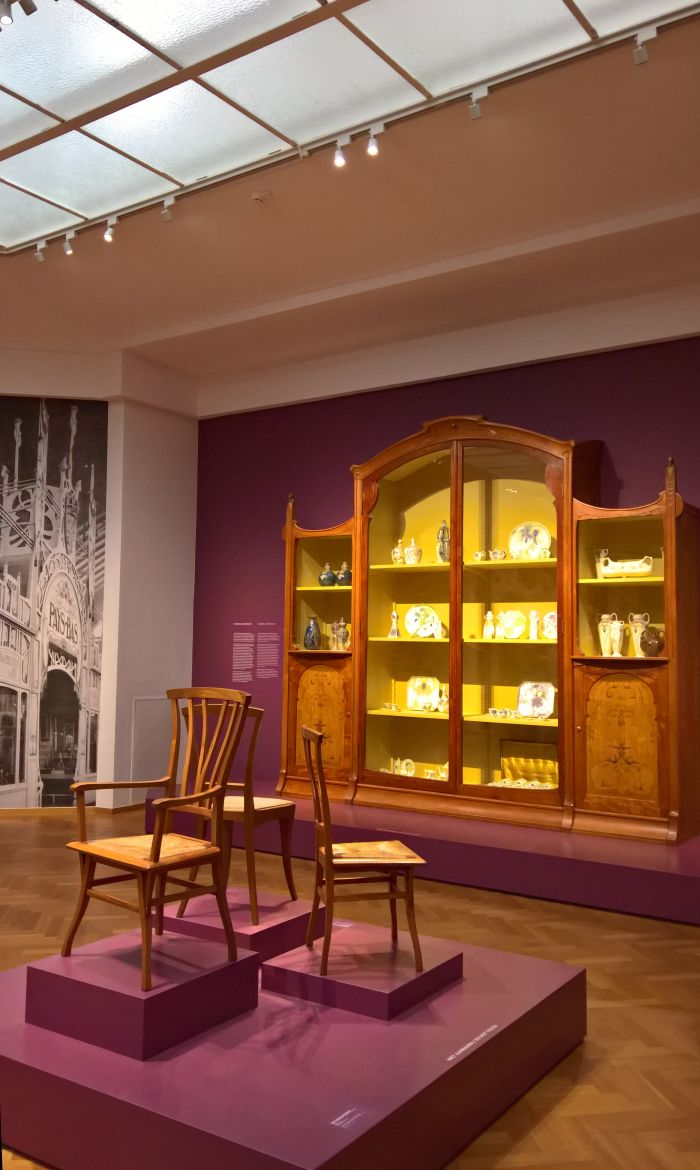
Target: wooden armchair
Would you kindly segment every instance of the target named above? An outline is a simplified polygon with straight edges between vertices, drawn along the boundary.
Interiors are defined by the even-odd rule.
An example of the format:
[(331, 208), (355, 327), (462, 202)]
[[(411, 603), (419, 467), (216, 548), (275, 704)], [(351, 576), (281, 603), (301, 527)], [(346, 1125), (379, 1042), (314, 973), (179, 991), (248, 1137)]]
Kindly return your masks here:
[[(167, 691), (172, 710), (172, 736), (168, 773), (158, 781), (126, 782), (80, 782), (71, 786), (76, 795), (79, 839), (67, 845), (79, 854), (81, 886), (76, 910), (62, 948), (62, 955), (68, 956), (91, 897), (138, 912), (142, 937), (142, 990), (151, 989), (151, 944), (152, 910), (156, 911), (155, 927), (157, 935), (163, 932), (165, 904), (205, 894), (215, 894), (226, 936), (230, 961), (236, 960), (236, 945), (226, 897), (225, 851), (222, 847), (224, 784), (230, 763), (242, 733), (250, 696), (237, 690), (217, 688), (193, 688)], [(134, 835), (87, 841), (85, 792), (103, 789), (162, 787), (165, 795), (153, 802), (156, 817), (153, 834)], [(190, 813), (211, 825), (210, 839), (182, 835), (169, 831), (173, 811)], [(102, 887), (136, 879), (138, 899), (137, 903), (103, 892)], [(172, 876), (174, 871), (204, 866), (211, 866), (211, 883), (202, 886), (190, 878)], [(179, 785), (178, 772), (183, 712), (187, 735)], [(94, 877), (97, 864), (122, 871), (114, 876)], [(169, 893), (168, 884), (177, 888)]]
[[(291, 900), (298, 900), (292, 871), (291, 856), (291, 847), (295, 808), (294, 801), (272, 797), (255, 796), (253, 789), (254, 758), (262, 719), (264, 712), (260, 708), (248, 706), (246, 718), (248, 741), (244, 781), (227, 781), (223, 808), (224, 822), (242, 824), (252, 925), (259, 925), (255, 860), (255, 830), (259, 825), (275, 820), (279, 822), (282, 862)], [(226, 830), (223, 837), (224, 859), (224, 871), (228, 875), (230, 864), (231, 840), (230, 830)], [(184, 899), (177, 912), (178, 918), (184, 914), (185, 905)]]
[[(316, 839), (316, 867), (314, 893), (306, 940), (307, 947), (313, 947), (315, 918), (321, 899), (326, 903), (326, 918), (320, 972), (324, 976), (327, 972), (335, 903), (340, 901), (388, 899), (390, 903), (392, 941), (396, 942), (398, 935), (396, 902), (400, 900), (405, 902), (408, 926), (413, 946), (416, 972), (424, 970), (414, 911), (413, 871), (425, 861), (400, 841), (374, 841), (333, 844), (330, 812), (321, 749), (323, 734), (307, 727), (302, 727), (303, 746), (312, 789)], [(336, 894), (336, 887), (352, 885), (361, 887), (386, 883), (386, 889), (368, 892), (363, 887), (353, 893)]]

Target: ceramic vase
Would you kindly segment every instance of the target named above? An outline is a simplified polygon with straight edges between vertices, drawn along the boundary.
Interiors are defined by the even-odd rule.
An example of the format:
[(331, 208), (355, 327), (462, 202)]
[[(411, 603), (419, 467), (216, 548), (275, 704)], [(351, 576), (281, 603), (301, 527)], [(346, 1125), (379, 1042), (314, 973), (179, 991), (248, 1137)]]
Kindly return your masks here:
[(399, 619), (398, 611), (393, 610), (391, 614), (391, 627), (388, 633), (388, 638), (398, 638), (401, 637), (398, 623)]
[(439, 563), (445, 563), (449, 562), (450, 556), (450, 531), (446, 521), (443, 520), (438, 530), (436, 537), (436, 561)]
[(537, 610), (534, 609), (529, 612), (529, 639), (533, 641), (538, 641), (540, 616)]
[(330, 563), (326, 562), (318, 578), (319, 582), (322, 586), (335, 586), (338, 582), (336, 575), (331, 568)]
[(617, 614), (600, 614), (598, 622), (598, 631), (602, 656), (607, 657), (612, 656), (611, 633), (611, 624), (613, 620), (617, 620)]
[(637, 614), (629, 613), (629, 623), (634, 653), (635, 657), (646, 657), (641, 646), (641, 636), (647, 628), (649, 624), (649, 613)]
[(304, 634), (304, 648), (310, 650), (318, 650), (321, 646), (321, 634), (318, 620), (314, 615), (310, 618)]
[(665, 643), (664, 632), (656, 626), (648, 625), (640, 636), (640, 646), (645, 657), (655, 657), (662, 653)]
[(625, 628), (625, 622), (621, 619), (615, 619), (610, 621), (610, 633), (611, 651), (613, 657), (622, 657), (622, 648), (624, 640)]
[(422, 556), (422, 548), (416, 545), (414, 537), (412, 538), (405, 550), (405, 563), (408, 565), (416, 565), (420, 563)]
[(494, 614), (490, 610), (486, 612), (483, 628), (483, 639), (490, 640), (494, 638), (495, 632)]
[(350, 633), (346, 625), (345, 619), (341, 617), (341, 618), (337, 625), (336, 638), (337, 650), (347, 650), (349, 647), (350, 637)]
[(347, 561), (343, 561), (341, 565), (340, 569), (336, 575), (337, 583), (340, 585), (350, 585), (352, 581), (352, 572), (350, 569)]
[(403, 546), (403, 542), (401, 536), (397, 540), (396, 544), (392, 550), (391, 557), (393, 563), (397, 565), (404, 564), (405, 562), (405, 552)]

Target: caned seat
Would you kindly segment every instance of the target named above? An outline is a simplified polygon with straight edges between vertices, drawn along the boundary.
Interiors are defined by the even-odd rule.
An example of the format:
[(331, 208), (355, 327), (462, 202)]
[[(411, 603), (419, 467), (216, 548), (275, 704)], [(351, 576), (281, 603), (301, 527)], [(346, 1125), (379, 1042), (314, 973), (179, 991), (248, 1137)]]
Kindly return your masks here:
[[(91, 897), (135, 911), (140, 917), (142, 941), (141, 987), (145, 992), (151, 989), (151, 946), (152, 912), (155, 908), (155, 933), (163, 934), (165, 904), (176, 901), (185, 904), (192, 897), (214, 893), (224, 927), (229, 960), (236, 959), (236, 945), (227, 902), (223, 815), (224, 781), (242, 733), (250, 696), (239, 691), (219, 688), (194, 688), (168, 691), (172, 712), (172, 736), (168, 773), (158, 781), (124, 782), (80, 782), (71, 786), (76, 795), (79, 838), (67, 846), (79, 854), (81, 885), (76, 910), (63, 945), (62, 954), (68, 956)], [(87, 840), (85, 792), (101, 789), (143, 788), (163, 788), (165, 795), (153, 802), (155, 820), (154, 833)], [(189, 813), (211, 826), (210, 839), (170, 832), (170, 822), (174, 811)], [(138, 899), (137, 903), (103, 892), (102, 887), (136, 879)], [(202, 886), (191, 877), (175, 876), (173, 871), (189, 868), (195, 875), (200, 866), (211, 867), (211, 882)], [(182, 722), (188, 731), (179, 786), (180, 794), (176, 796)], [(97, 865), (123, 872), (95, 878)]]
[[(327, 974), (335, 903), (342, 901), (376, 899), (388, 899), (390, 904), (392, 941), (396, 942), (398, 935), (396, 903), (400, 900), (405, 902), (407, 921), (413, 947), (416, 972), (423, 971), (423, 962), (415, 918), (413, 880), (414, 868), (425, 861), (399, 840), (333, 843), (329, 803), (322, 759), (323, 734), (308, 727), (302, 727), (302, 736), (305, 758), (311, 783), (314, 811), (316, 842), (316, 868), (313, 900), (306, 941), (308, 948), (313, 946), (315, 919), (321, 899), (326, 905), (326, 919), (320, 970), (321, 975)], [(364, 887), (353, 893), (337, 893), (335, 888), (348, 885), (363, 887), (367, 885), (386, 885), (386, 889), (368, 892)]]

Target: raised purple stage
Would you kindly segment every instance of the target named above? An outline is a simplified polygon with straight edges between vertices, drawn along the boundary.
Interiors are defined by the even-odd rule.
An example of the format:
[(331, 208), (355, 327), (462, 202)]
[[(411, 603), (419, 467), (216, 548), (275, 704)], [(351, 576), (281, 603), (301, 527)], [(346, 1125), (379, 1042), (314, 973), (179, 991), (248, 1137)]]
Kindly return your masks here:
[[(302, 899), (291, 901), (289, 895), (264, 891), (258, 891), (258, 910), (259, 924), (255, 927), (251, 922), (247, 889), (228, 886), (227, 897), (237, 945), (258, 953), (263, 960), (300, 946), (305, 940), (312, 903)], [(168, 930), (199, 939), (207, 939), (221, 943), (224, 939), (221, 917), (214, 896), (206, 895), (192, 900), (187, 904), (182, 918), (176, 918), (176, 905), (166, 906), (165, 915)], [(322, 937), (325, 926), (325, 907), (320, 906), (314, 926), (315, 937)]]
[[(397, 810), (386, 810), (334, 802), (332, 812), (336, 841), (400, 838), (427, 861), (420, 876), (434, 880), (700, 925), (700, 836), (677, 845), (608, 838)], [(294, 856), (306, 858), (314, 857), (314, 833), (311, 802), (300, 798), (297, 802), (293, 842)], [(279, 852), (279, 843), (270, 826), (260, 826), (255, 847), (271, 853)], [(235, 852), (233, 866), (240, 868), (239, 854)], [(234, 833), (234, 844), (241, 844)]]
[(424, 971), (416, 972), (410, 935), (400, 932), (395, 945), (388, 929), (360, 923), (334, 923), (327, 977), (319, 974), (321, 947), (320, 941), (312, 949), (304, 946), (266, 961), (262, 969), (262, 989), (384, 1020), (391, 1019), (463, 977), (463, 952), (457, 944), (441, 939), (425, 938), (421, 942)]
[(10, 1147), (61, 1170), (149, 1170), (160, 1164), (171, 1170), (232, 1170), (363, 1170), (381, 1164), (383, 1170), (438, 1170), (584, 1038), (585, 1029), (585, 973), (578, 968), (482, 948), (451, 948), (462, 952), (465, 977), (387, 1022), (262, 991), (257, 1008), (144, 1062), (25, 1023), (26, 967), (0, 974), (0, 1096), (4, 1142)]

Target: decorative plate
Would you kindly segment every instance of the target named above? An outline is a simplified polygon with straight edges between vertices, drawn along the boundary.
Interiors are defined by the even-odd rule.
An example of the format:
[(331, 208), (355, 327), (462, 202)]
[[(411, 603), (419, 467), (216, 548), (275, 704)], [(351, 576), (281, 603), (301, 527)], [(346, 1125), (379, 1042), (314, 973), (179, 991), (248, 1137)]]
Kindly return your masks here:
[(550, 611), (543, 615), (541, 629), (542, 637), (551, 640), (556, 641), (558, 637), (558, 619), (556, 611)]
[(514, 528), (509, 537), (508, 545), (510, 554), (514, 559), (527, 559), (548, 556), (551, 545), (551, 536), (547, 528), (539, 522), (528, 521), (522, 523)]
[(497, 623), (497, 630), (499, 626), (503, 637), (510, 639), (517, 639), (521, 638), (527, 627), (527, 620), (525, 615), (522, 611), (514, 609), (504, 611), (497, 615), (496, 619)]
[(528, 681), (522, 683), (519, 688), (517, 711), (519, 716), (529, 718), (548, 718), (553, 714), (556, 689), (552, 683)]
[(407, 688), (407, 706), (409, 710), (420, 711), (437, 711), (440, 698), (440, 684), (438, 679), (433, 677), (412, 676), (408, 681)]
[(442, 623), (438, 613), (429, 605), (418, 605), (409, 608), (404, 617), (404, 627), (410, 636), (442, 638)]

